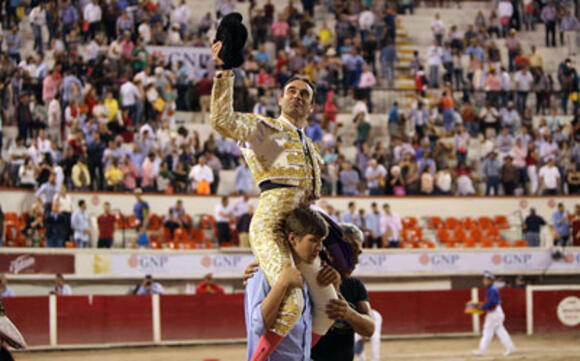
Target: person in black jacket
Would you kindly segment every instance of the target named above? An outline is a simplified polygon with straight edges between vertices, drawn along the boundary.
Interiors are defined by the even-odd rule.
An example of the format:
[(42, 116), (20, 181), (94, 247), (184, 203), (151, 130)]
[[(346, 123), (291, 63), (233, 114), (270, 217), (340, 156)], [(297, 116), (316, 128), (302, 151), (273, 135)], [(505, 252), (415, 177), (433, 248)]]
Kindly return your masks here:
[(60, 207), (59, 202), (53, 202), (51, 212), (46, 212), (44, 220), (45, 229), (46, 229), (45, 235), (46, 239), (46, 247), (64, 247), (64, 243), (69, 232), (68, 224), (67, 219), (64, 214), (60, 212)]

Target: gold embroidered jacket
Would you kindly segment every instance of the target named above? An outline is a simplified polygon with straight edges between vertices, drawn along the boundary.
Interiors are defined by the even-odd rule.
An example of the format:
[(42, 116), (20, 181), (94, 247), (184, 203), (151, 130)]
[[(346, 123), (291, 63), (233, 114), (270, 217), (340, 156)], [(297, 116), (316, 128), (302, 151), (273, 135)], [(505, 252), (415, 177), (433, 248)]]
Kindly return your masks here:
[(233, 112), (233, 92), (234, 76), (227, 77), (215, 78), (212, 90), (210, 109), (210, 122), (212, 126), (221, 136), (232, 138), (238, 142), (255, 180), (258, 184), (267, 181), (301, 187), (305, 189), (314, 198), (319, 198), (321, 186), (319, 162), (323, 162), (317, 146), (304, 134), (305, 141), (302, 142), (298, 133), (283, 119), (274, 119), (256, 114)]

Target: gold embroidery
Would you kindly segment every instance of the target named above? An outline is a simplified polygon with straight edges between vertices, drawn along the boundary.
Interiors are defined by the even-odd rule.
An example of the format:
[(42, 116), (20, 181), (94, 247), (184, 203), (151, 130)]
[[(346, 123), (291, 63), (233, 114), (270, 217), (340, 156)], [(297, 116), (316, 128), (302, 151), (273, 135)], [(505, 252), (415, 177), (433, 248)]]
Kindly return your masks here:
[(301, 153), (297, 153), (299, 154), (287, 154), (286, 158), (289, 164), (290, 163), (298, 163), (302, 165), (305, 163), (305, 158), (303, 154)]

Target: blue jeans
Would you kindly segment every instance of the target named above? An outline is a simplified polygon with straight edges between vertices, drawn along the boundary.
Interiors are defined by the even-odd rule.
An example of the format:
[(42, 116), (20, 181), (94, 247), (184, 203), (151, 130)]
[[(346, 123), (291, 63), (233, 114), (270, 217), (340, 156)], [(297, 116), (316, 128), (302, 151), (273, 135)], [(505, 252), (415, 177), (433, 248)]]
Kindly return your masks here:
[(60, 237), (56, 236), (46, 237), (46, 247), (55, 247), (60, 248), (64, 247), (64, 239)]
[(34, 38), (34, 47), (38, 52), (40, 54), (44, 53), (43, 52), (42, 30), (41, 26), (36, 25), (32, 25), (33, 34)]
[(490, 194), (490, 191), (493, 187), (494, 193), (494, 195), (498, 195), (499, 185), (499, 177), (495, 176), (490, 176), (492, 177), (488, 177), (486, 184), (486, 189), (485, 194), (486, 196)]
[(538, 247), (540, 244), (540, 233), (538, 232), (532, 232), (528, 231), (525, 235), (525, 239), (527, 243), (528, 247)]
[(454, 113), (455, 113), (453, 109), (445, 109), (443, 112), (443, 126), (447, 133), (454, 129)]
[(476, 121), (467, 121), (469, 122), (464, 122), (465, 127), (470, 135), (472, 137), (476, 137), (479, 132), (479, 123)]
[(75, 239), (75, 241), (77, 248), (88, 248), (89, 246), (89, 241), (87, 240)]
[(430, 87), (433, 88), (437, 88), (438, 86), (438, 71), (439, 65), (430, 65), (429, 84)]

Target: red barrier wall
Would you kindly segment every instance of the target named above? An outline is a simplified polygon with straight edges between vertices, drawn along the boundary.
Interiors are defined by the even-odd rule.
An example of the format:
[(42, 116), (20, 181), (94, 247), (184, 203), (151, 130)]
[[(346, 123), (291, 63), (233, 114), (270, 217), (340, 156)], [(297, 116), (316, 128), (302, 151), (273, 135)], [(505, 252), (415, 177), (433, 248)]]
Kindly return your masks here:
[(16, 325), (23, 335), (28, 345), (32, 346), (47, 345), (50, 343), (49, 328), (49, 299), (45, 296), (31, 296), (27, 297), (8, 297), (2, 299), (7, 314), (13, 323)]
[(166, 340), (203, 339), (238, 338), (246, 337), (245, 327), (243, 294), (234, 294), (221, 296), (202, 295), (198, 296), (168, 295), (160, 297), (161, 331), (161, 339)]
[(463, 313), (465, 303), (470, 299), (470, 289), (466, 290), (434, 291), (403, 291), (381, 292), (370, 292), (369, 296), (372, 308), (378, 311), (383, 317), (382, 334), (412, 334), (433, 333), (472, 332), (472, 323), (471, 316)]
[(534, 333), (549, 332), (559, 332), (580, 331), (580, 324), (573, 327), (564, 325), (559, 319), (557, 315), (557, 309), (560, 302), (565, 298), (571, 296), (580, 297), (580, 290), (545, 291), (541, 290), (535, 290), (533, 293), (533, 324)]
[[(118, 343), (135, 342), (153, 342), (152, 298), (148, 296), (127, 296), (71, 296), (57, 297), (57, 341), (59, 345)], [(425, 334), (472, 332), (472, 317), (463, 313), (465, 302), (471, 298), (471, 290), (369, 292), (371, 306), (383, 315), (382, 333), (386, 335)], [(159, 299), (161, 341), (245, 338), (243, 293), (220, 296), (163, 295)], [(45, 296), (35, 297), (17, 297), (2, 299), (8, 314), (31, 346), (49, 345), (49, 298)], [(566, 296), (580, 296), (580, 291), (554, 291), (534, 290), (533, 295), (534, 332), (579, 331), (580, 325), (570, 327), (563, 325), (557, 316), (557, 306)], [(506, 315), (506, 327), (511, 332), (524, 332), (526, 328), (525, 308), (526, 294), (524, 289), (501, 289), (502, 305)], [(480, 289), (480, 300), (484, 299), (483, 289)]]
[(144, 341), (142, 342), (152, 341), (153, 337), (152, 314), (151, 297), (141, 296), (125, 295), (121, 296), (65, 296), (57, 298), (57, 310), (58, 344), (65, 344), (116, 343)]
[[(525, 289), (513, 288), (503, 288), (499, 289), (501, 301), (501, 306), (505, 314), (505, 320), (504, 325), (509, 332), (526, 332), (526, 294)], [(479, 289), (479, 301), (485, 301), (485, 289)], [(480, 315), (480, 324), (483, 328), (484, 315)]]

